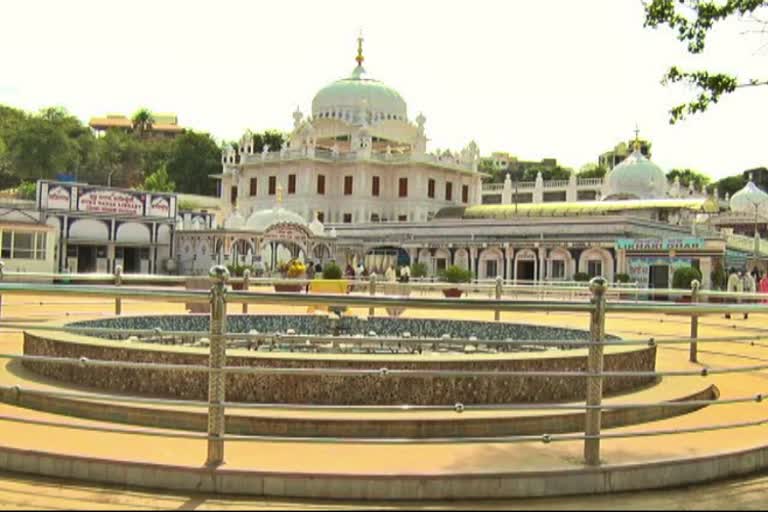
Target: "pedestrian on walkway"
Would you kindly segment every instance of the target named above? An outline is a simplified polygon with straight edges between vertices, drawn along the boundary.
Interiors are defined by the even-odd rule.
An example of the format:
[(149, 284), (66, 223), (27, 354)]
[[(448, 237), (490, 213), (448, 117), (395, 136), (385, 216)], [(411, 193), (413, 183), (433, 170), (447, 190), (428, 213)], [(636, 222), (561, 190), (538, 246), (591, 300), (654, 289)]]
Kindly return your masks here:
[[(743, 291), (743, 282), (740, 275), (737, 272), (735, 268), (731, 268), (729, 274), (727, 285), (727, 291), (732, 292), (739, 293)], [(730, 313), (726, 313), (725, 316), (726, 319), (730, 319), (731, 317)], [(732, 302), (738, 302), (738, 298), (736, 301), (729, 301)]]
[[(750, 272), (745, 272), (742, 277), (743, 283), (743, 293), (756, 293), (756, 284), (755, 279)], [(746, 303), (757, 302), (753, 299), (745, 299)], [(744, 314), (744, 319), (748, 319), (748, 314), (746, 311)]]

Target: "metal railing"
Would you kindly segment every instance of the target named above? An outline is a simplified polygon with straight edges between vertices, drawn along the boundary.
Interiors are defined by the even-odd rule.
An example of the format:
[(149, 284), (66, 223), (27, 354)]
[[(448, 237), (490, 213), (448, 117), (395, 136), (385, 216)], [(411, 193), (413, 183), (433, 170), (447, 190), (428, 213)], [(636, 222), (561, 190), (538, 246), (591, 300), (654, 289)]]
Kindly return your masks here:
[[(207, 336), (210, 340), (208, 365), (131, 362), (10, 354), (0, 354), (0, 358), (101, 368), (126, 368), (203, 373), (208, 375), (208, 401), (188, 401), (22, 389), (18, 386), (0, 387), (4, 392), (29, 393), (56, 398), (83, 398), (208, 408), (208, 427), (205, 435), (156, 430), (97, 427), (0, 415), (1, 421), (97, 431), (202, 439), (208, 443), (206, 465), (218, 467), (224, 460), (225, 441), (239, 441), (394, 444), (551, 442), (564, 441), (584, 441), (584, 461), (589, 465), (600, 465), (600, 440), (742, 428), (765, 424), (768, 419), (679, 429), (666, 429), (605, 433), (601, 429), (601, 411), (632, 407), (679, 407), (695, 405), (721, 405), (752, 402), (763, 403), (763, 393), (721, 400), (697, 400), (692, 402), (622, 403), (603, 404), (603, 382), (606, 377), (678, 377), (768, 371), (768, 363), (747, 366), (655, 371), (605, 371), (603, 348), (610, 345), (636, 345), (690, 344), (690, 361), (696, 361), (698, 343), (754, 343), (754, 336), (699, 338), (698, 317), (705, 314), (768, 312), (768, 306), (761, 303), (724, 303), (706, 304), (697, 302), (706, 296), (725, 298), (733, 301), (760, 298), (760, 294), (738, 294), (700, 290), (697, 282), (688, 290), (664, 290), (660, 292), (689, 296), (690, 303), (655, 302), (639, 303), (607, 300), (609, 289), (604, 279), (595, 277), (589, 284), (590, 300), (574, 301), (511, 300), (503, 298), (503, 282), (496, 280), (493, 299), (451, 299), (427, 297), (395, 297), (378, 294), (375, 278), (367, 295), (302, 294), (228, 290), (229, 275), (225, 267), (217, 266), (210, 271), (210, 290), (183, 290), (125, 287), (125, 277), (118, 272), (115, 284), (106, 286), (0, 282), (0, 295), (36, 294), (64, 297), (95, 297), (115, 299), (115, 313), (121, 314), (122, 300), (211, 303), (209, 331), (173, 331), (90, 328), (74, 326), (42, 326), (20, 323), (0, 323), (4, 329), (55, 330), (91, 334)], [(369, 308), (369, 315), (375, 315), (376, 308), (399, 307), (439, 310), (494, 310), (496, 321), (501, 321), (501, 312), (542, 311), (582, 313), (590, 315), (590, 337), (583, 341), (550, 341), (559, 345), (576, 344), (589, 349), (585, 371), (486, 371), (446, 369), (389, 369), (235, 366), (226, 365), (227, 341), (237, 338), (264, 338), (263, 334), (232, 333), (227, 330), (227, 303), (242, 303), (245, 313), (249, 304), (319, 305)], [(586, 379), (587, 391), (584, 404), (448, 404), (428, 406), (401, 406), (231, 403), (226, 401), (226, 374), (271, 375), (330, 375), (339, 377), (364, 376), (384, 379), (397, 376), (420, 377), (521, 377)], [(225, 430), (226, 408), (241, 409), (335, 410), (356, 411), (452, 410), (458, 414), (471, 410), (491, 411), (564, 409), (583, 410), (585, 414), (584, 433), (489, 437), (409, 438), (347, 438), (227, 435)], [(691, 317), (690, 338), (616, 340), (606, 339), (605, 326), (606, 316), (614, 312), (682, 314)], [(450, 343), (518, 343), (522, 341), (457, 339)], [(376, 338), (383, 343), (408, 342), (400, 338)], [(289, 341), (307, 340), (306, 336), (280, 336)], [(413, 342), (435, 342), (437, 338), (425, 338)], [(639, 290), (651, 293), (659, 290)]]

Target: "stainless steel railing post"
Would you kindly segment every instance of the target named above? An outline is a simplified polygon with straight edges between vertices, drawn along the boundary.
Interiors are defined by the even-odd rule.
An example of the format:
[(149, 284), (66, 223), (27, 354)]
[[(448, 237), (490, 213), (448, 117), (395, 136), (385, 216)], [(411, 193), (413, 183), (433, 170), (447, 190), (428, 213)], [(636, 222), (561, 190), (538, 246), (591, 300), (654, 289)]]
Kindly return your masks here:
[(208, 272), (212, 282), (210, 293), (211, 308), (210, 325), (209, 385), (208, 401), (209, 405), (208, 418), (208, 434), (209, 435), (206, 466), (217, 466), (222, 464), (224, 459), (225, 410), (223, 405), (226, 396), (224, 367), (226, 363), (226, 288), (229, 277), (229, 271), (223, 265), (216, 265)]
[[(495, 289), (495, 297), (497, 300), (501, 300), (503, 292), (503, 279), (501, 276), (497, 276), (496, 280)], [(501, 315), (501, 311), (497, 309), (494, 314), (495, 321), (500, 321)]]
[[(375, 273), (371, 273), (369, 280), (369, 292), (370, 296), (376, 296), (376, 284), (377, 278)], [(369, 307), (369, 311), (368, 315), (372, 318), (375, 314), (375, 307)]]
[(601, 430), (601, 409), (603, 384), (601, 375), (603, 371), (603, 344), (605, 333), (605, 319), (606, 303), (605, 294), (607, 287), (606, 279), (599, 277), (595, 277), (590, 281), (591, 301), (593, 305), (590, 324), (591, 342), (589, 346), (587, 372), (592, 375), (586, 377), (586, 405), (593, 408), (586, 409), (584, 456), (586, 465), (596, 466), (600, 464), (600, 441), (599, 437)]
[[(114, 285), (117, 287), (121, 286), (122, 282), (122, 276), (123, 270), (121, 265), (116, 265), (114, 271)], [(119, 297), (115, 297), (115, 315), (120, 316), (122, 312), (122, 299)]]
[[(691, 314), (690, 336), (691, 340), (689, 358), (690, 362), (697, 362), (697, 343), (696, 341), (698, 337), (698, 315), (694, 313)], [(691, 283), (691, 304), (694, 304), (698, 302), (699, 296), (700, 282), (694, 279)]]
[[(243, 285), (242, 290), (247, 292), (249, 290), (250, 270), (246, 269), (243, 274)], [(247, 315), (248, 311), (248, 302), (245, 300), (242, 304), (242, 313)]]

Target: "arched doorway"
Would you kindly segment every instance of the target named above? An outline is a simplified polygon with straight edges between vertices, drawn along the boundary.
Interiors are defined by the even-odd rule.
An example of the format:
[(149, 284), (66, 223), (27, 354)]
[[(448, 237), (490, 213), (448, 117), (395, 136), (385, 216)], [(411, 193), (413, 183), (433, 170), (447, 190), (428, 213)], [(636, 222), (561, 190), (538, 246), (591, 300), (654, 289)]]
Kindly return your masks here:
[(515, 256), (514, 277), (515, 281), (531, 282), (535, 282), (537, 278), (538, 264), (536, 253), (530, 249), (522, 249)]
[(383, 274), (389, 267), (396, 268), (410, 265), (410, 257), (407, 251), (403, 248), (392, 246), (384, 246), (374, 248), (368, 251), (366, 255), (364, 264), (366, 269), (370, 272), (374, 272), (378, 274)]

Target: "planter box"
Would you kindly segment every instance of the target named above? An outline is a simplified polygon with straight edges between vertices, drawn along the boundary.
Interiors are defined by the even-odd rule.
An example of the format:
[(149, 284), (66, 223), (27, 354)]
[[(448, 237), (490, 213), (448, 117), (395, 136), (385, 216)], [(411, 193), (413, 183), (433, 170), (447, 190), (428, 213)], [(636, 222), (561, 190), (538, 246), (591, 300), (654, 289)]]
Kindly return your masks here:
[(450, 288), (448, 289), (444, 289), (442, 290), (445, 297), (450, 298), (459, 298), (463, 295), (464, 291), (458, 288)]
[(279, 284), (275, 283), (274, 286), (276, 292), (296, 292), (294, 293), (300, 292), (304, 290), (304, 285), (299, 283), (300, 284)]

